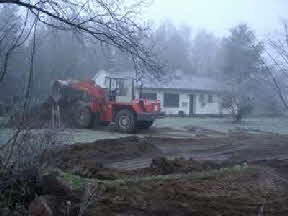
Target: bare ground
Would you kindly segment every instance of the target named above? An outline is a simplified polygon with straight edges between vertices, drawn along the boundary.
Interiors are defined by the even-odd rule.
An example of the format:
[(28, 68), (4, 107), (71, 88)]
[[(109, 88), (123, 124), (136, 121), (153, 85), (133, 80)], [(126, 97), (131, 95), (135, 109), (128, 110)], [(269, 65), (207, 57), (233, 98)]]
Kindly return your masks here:
[(227, 216), (236, 215), (250, 216), (263, 215), (287, 215), (287, 185), (278, 182), (274, 176), (270, 175), (262, 168), (253, 168), (236, 171), (219, 172), (215, 175), (211, 174), (195, 177), (197, 176), (183, 175), (175, 179), (171, 178), (163, 179), (159, 178), (129, 182), (129, 181), (118, 184), (107, 185), (104, 192), (94, 205), (89, 208), (88, 215), (187, 215), (223, 215)]
[(73, 145), (62, 146), (57, 149), (46, 153), (44, 158), (52, 158), (55, 166), (67, 173), (75, 175), (101, 185), (104, 188), (88, 209), (85, 215), (113, 215), (117, 216), (138, 215), (181, 215), (200, 215), (222, 216), (245, 215), (252, 216), (288, 215), (288, 135), (259, 131), (248, 132), (241, 130), (235, 130), (228, 132), (219, 132), (213, 129), (207, 129), (203, 127), (187, 126), (185, 133), (181, 134), (183, 130), (162, 127), (134, 136), (77, 143)]
[(216, 137), (208, 137), (202, 136), (191, 138), (182, 139), (157, 137), (146, 137), (142, 138), (136, 137), (129, 137), (117, 139), (100, 140), (89, 143), (79, 143), (62, 149), (55, 157), (61, 166), (71, 166), (78, 165), (82, 163), (101, 163), (106, 167), (110, 168), (129, 169), (143, 168), (149, 166), (153, 158), (159, 156), (164, 156), (170, 159), (179, 158), (202, 160), (216, 160), (236, 162), (278, 159), (288, 159), (288, 135), (280, 135), (268, 133), (256, 134), (240, 133), (231, 133)]
[(141, 138), (137, 137), (129, 137), (117, 139), (99, 140), (95, 142), (77, 144), (63, 148), (55, 153), (47, 153), (47, 157), (52, 155), (56, 166), (67, 172), (83, 177), (100, 181), (104, 188), (103, 192), (88, 209), (87, 215), (197, 215), (246, 215), (288, 215), (288, 199), (287, 195), (288, 189), (288, 154), (287, 135), (278, 135), (270, 133), (263, 133), (253, 134), (238, 132), (215, 137), (199, 136), (185, 139), (150, 137)]

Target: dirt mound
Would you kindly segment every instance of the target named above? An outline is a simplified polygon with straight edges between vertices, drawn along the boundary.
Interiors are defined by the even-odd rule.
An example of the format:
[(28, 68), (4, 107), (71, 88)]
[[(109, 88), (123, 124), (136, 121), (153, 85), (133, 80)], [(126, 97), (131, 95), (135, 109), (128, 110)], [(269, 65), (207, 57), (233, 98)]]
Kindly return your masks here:
[[(98, 196), (91, 204), (85, 213), (86, 216), (103, 215), (141, 215), (146, 216), (171, 215), (180, 215), (212, 216), (216, 215), (231, 216), (248, 216), (263, 215), (282, 216), (287, 215), (288, 209), (288, 185), (280, 178), (277, 168), (281, 167), (288, 168), (288, 161), (272, 160), (274, 161), (260, 161), (249, 164), (238, 165), (211, 161), (200, 161), (180, 159), (171, 160), (161, 157), (156, 157), (148, 168), (129, 171), (125, 170), (109, 169), (103, 167), (95, 158), (112, 159), (108, 149), (116, 151), (111, 154), (118, 159), (139, 156), (139, 152), (145, 153), (155, 151), (153, 146), (144, 143), (145, 148), (142, 147), (144, 140), (133, 137), (121, 139), (120, 145), (115, 142), (106, 140), (98, 143), (87, 143), (84, 152), (82, 144), (78, 144), (76, 149), (72, 147), (64, 154), (69, 155), (79, 151), (86, 154), (81, 155), (77, 154), (72, 158), (65, 158), (68, 160), (77, 158), (79, 165), (91, 169), (89, 173), (91, 177), (101, 179), (101, 181), (89, 179), (90, 184), (101, 185), (101, 196)], [(79, 182), (87, 182), (87, 179), (70, 175), (66, 172), (76, 166), (76, 160), (74, 164), (66, 162), (69, 166), (65, 173), (65, 178), (73, 179), (74, 184), (79, 185)], [(121, 149), (127, 152), (125, 156), (114, 153)], [(133, 143), (134, 145), (133, 150), (129, 151), (125, 148)], [(106, 149), (100, 148), (103, 152), (99, 152), (99, 145), (106, 145)], [(87, 155), (93, 159), (93, 163), (85, 158)], [(94, 155), (88, 155), (87, 151), (94, 151)], [(95, 173), (92, 173), (93, 165)], [(64, 152), (58, 154), (63, 156)]]
[[(52, 118), (56, 119), (56, 103), (52, 97), (48, 97), (44, 102), (29, 107), (28, 106), (24, 112), (23, 107), (18, 111), (17, 111), (11, 116), (9, 121), (7, 125), (9, 127), (15, 127), (24, 126), (32, 129), (49, 128), (53, 127)], [(54, 126), (68, 128), (75, 128), (77, 127), (72, 117), (75, 112), (74, 108), (74, 103), (63, 103), (58, 107), (61, 114), (59, 118), (60, 118), (60, 122), (54, 122)], [(24, 121), (25, 125), (22, 125)], [(54, 108), (54, 113), (53, 111)]]
[[(117, 139), (100, 140), (90, 143), (80, 143), (70, 146), (64, 147), (45, 153), (45, 158), (53, 158), (55, 165), (59, 168), (73, 173), (82, 176), (90, 178), (95, 178), (105, 180), (112, 180), (136, 176), (141, 177), (155, 175), (163, 175), (183, 173), (199, 172), (207, 170), (223, 168), (224, 167), (231, 166), (231, 164), (224, 164), (224, 162), (214, 161), (186, 160), (182, 158), (178, 158), (173, 160), (169, 160), (164, 157), (162, 152), (153, 144), (163, 140), (159, 138), (141, 138), (135, 136)], [(103, 164), (109, 164), (115, 162), (128, 161), (141, 158), (145, 159), (148, 157), (154, 158), (149, 167), (129, 170), (122, 170), (110, 168), (106, 168)]]
[(286, 194), (287, 188), (281, 187), (274, 187), (274, 178), (266, 174), (262, 169), (250, 168), (252, 169), (228, 170), (214, 174), (209, 174), (195, 177), (186, 175), (181, 176), (175, 179), (150, 177), (150, 179), (124, 182), (107, 185), (105, 192), (92, 208), (91, 206), (87, 215), (186, 215), (210, 215), (221, 215), (228, 216), (235, 215), (239, 216), (272, 215), (287, 215), (287, 208), (288, 200)]
[(208, 161), (190, 160), (186, 160), (182, 158), (180, 158), (173, 160), (169, 160), (164, 157), (160, 157), (152, 160), (152, 161), (149, 168), (145, 168), (141, 170), (148, 175), (164, 175), (182, 173), (187, 173), (198, 172), (215, 169), (219, 169), (226, 166), (224, 165), (226, 164), (218, 162), (214, 161)]
[(45, 157), (50, 157), (54, 158), (56, 165), (61, 168), (67, 170), (77, 170), (85, 168), (86, 170), (90, 170), (91, 173), (95, 173), (99, 171), (99, 168), (102, 168), (101, 163), (117, 161), (126, 160), (142, 157), (146, 155), (153, 156), (157, 156), (161, 154), (160, 150), (154, 145), (150, 143), (149, 138), (128, 137), (124, 138), (116, 139), (100, 140), (90, 143), (81, 143), (75, 144), (59, 150), (53, 151), (46, 153)]
[(101, 180), (113, 180), (126, 178), (143, 177), (155, 176), (160, 175), (181, 174), (194, 173), (227, 167), (229, 166), (225, 164), (213, 161), (205, 161), (187, 160), (181, 159), (169, 160), (164, 157), (158, 157), (153, 159), (150, 165), (150, 167), (131, 170), (126, 170), (107, 168), (103, 167), (100, 163), (85, 163), (75, 167), (71, 170), (73, 173), (81, 176), (91, 178), (95, 178)]
[[(52, 109), (53, 104), (51, 100), (47, 99), (46, 101), (40, 104), (37, 104), (29, 108), (25, 108), (27, 109), (24, 113), (24, 110), (20, 110), (15, 112), (10, 118), (8, 122), (8, 127), (16, 127), (23, 126), (31, 128), (46, 128), (51, 127)], [(25, 125), (22, 124), (25, 123)]]
[(273, 170), (277, 172), (277, 176), (282, 179), (287, 179), (287, 184), (288, 182), (288, 161), (287, 159), (283, 160), (275, 159), (273, 160), (260, 160), (252, 162), (252, 164), (259, 166), (268, 167), (272, 168)]
[(223, 135), (225, 134), (218, 131), (205, 128), (196, 126), (185, 126), (184, 128), (189, 131), (196, 134), (197, 136), (201, 136), (216, 135)]

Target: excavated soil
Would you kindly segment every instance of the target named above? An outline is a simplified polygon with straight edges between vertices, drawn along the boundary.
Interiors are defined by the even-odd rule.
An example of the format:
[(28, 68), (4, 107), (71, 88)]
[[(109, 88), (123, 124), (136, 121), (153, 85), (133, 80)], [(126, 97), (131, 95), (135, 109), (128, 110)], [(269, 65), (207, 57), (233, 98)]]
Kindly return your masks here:
[[(53, 158), (54, 163), (59, 168), (75, 172), (84, 176), (95, 177), (100, 169), (114, 168), (126, 170), (133, 170), (141, 168), (144, 174), (154, 158), (165, 157), (171, 159), (184, 158), (189, 160), (187, 171), (190, 165), (195, 169), (199, 166), (202, 170), (202, 165), (194, 161), (202, 161), (204, 167), (209, 165), (209, 161), (215, 161), (223, 167), (228, 165), (246, 162), (281, 159), (288, 159), (288, 147), (287, 143), (288, 135), (263, 134), (234, 133), (219, 137), (201, 137), (186, 139), (181, 139), (148, 137), (143, 138), (135, 137), (128, 137), (117, 139), (100, 140), (89, 143), (80, 143), (64, 147), (60, 147), (55, 151), (46, 152), (45, 158)], [(177, 166), (182, 163), (179, 159), (175, 165), (178, 171)], [(148, 175), (154, 172), (148, 170)]]
[[(211, 161), (207, 162), (181, 159), (173, 160), (168, 160), (165, 158), (161, 157), (153, 160), (149, 167), (144, 169), (136, 169), (131, 171), (115, 169), (116, 170), (101, 168), (107, 172), (114, 173), (115, 178), (107, 179), (96, 176), (88, 179), (63, 173), (63, 178), (75, 186), (68, 188), (74, 188), (79, 190), (79, 185), (86, 185), (89, 181), (90, 195), (84, 199), (81, 195), (78, 201), (73, 200), (71, 207), (77, 212), (82, 205), (89, 199), (89, 204), (83, 215), (90, 216), (104, 216), (108, 215), (115, 216), (157, 216), (161, 215), (170, 216), (186, 215), (207, 216), (286, 216), (288, 213), (288, 185), (287, 181), (283, 175), (288, 172), (288, 160), (280, 160), (258, 161), (254, 163), (236, 164), (228, 164)], [(62, 192), (59, 198), (62, 204), (66, 202), (67, 196)], [(52, 189), (48, 189), (48, 194), (57, 198), (58, 188), (54, 194)], [(45, 183), (44, 188), (55, 188), (53, 184), (49, 186)], [(66, 183), (57, 185), (66, 188)], [(74, 192), (69, 189), (68, 194)], [(121, 174), (116, 177), (116, 173)], [(58, 206), (57, 202), (53, 205)], [(281, 170), (277, 169), (281, 166)]]
[[(45, 157), (53, 157), (56, 166), (66, 172), (89, 179), (102, 188), (92, 202), (85, 215), (91, 216), (104, 215), (126, 216), (131, 215), (142, 216), (167, 215), (176, 216), (180, 215), (207, 216), (282, 216), (288, 215), (288, 155), (287, 136), (267, 133), (259, 134), (237, 133), (229, 133), (219, 137), (207, 137), (203, 136), (187, 139), (179, 139), (150, 137), (142, 138), (134, 137), (106, 140), (100, 140), (90, 143), (80, 143), (70, 146), (62, 147), (56, 151), (47, 152)], [(131, 168), (110, 168), (112, 163), (123, 163)], [(139, 161), (144, 160), (149, 165), (138, 168)], [(178, 158), (183, 155), (188, 157)]]
[(9, 120), (7, 124), (7, 127), (12, 127), (10, 128), (19, 127), (24, 127), (34, 129), (47, 128), (51, 127), (51, 117), (52, 111), (51, 113), (52, 108), (52, 104), (47, 101), (47, 102), (40, 104), (34, 106), (25, 112), (21, 111), (18, 111), (11, 115)]
[(59, 149), (53, 150), (45, 154), (43, 158), (53, 158), (54, 162), (56, 166), (62, 169), (69, 170), (87, 169), (92, 172), (96, 172), (99, 168), (103, 168), (103, 164), (113, 162), (113, 161), (130, 160), (135, 158), (148, 157), (155, 157), (161, 154), (160, 150), (153, 144), (149, 140), (149, 138), (125, 137), (126, 138), (114, 139), (100, 140), (90, 143), (80, 143), (69, 146), (63, 147), (59, 147)]
[(101, 180), (116, 180), (130, 178), (138, 178), (154, 176), (161, 175), (169, 175), (180, 174), (195, 173), (217, 169), (231, 167), (231, 164), (225, 163), (227, 162), (220, 163), (216, 161), (208, 161), (186, 160), (181, 158), (173, 160), (168, 160), (164, 157), (158, 157), (153, 159), (149, 167), (130, 170), (117, 169), (113, 168), (107, 168), (100, 164), (92, 164), (88, 162), (79, 165), (69, 169), (63, 169), (77, 175), (88, 178), (95, 178)]
[[(103, 215), (138, 215), (143, 216), (158, 215), (176, 216), (181, 215), (212, 216), (216, 215), (231, 216), (257, 216), (261, 215), (278, 216), (283, 216), (288, 214), (288, 184), (282, 174), (288, 172), (288, 161), (280, 160), (262, 161), (258, 161), (254, 163), (236, 165), (212, 161), (206, 162), (180, 159), (174, 160), (168, 160), (164, 158), (157, 158), (151, 163), (149, 168), (132, 170), (131, 171), (106, 169), (105, 172), (114, 173), (114, 179), (105, 179), (97, 183), (97, 187), (101, 188), (94, 201), (87, 210), (86, 215), (90, 216)], [(277, 168), (282, 167), (280, 173)], [(115, 173), (119, 173), (117, 177)]]
[(87, 215), (159, 215), (194, 215), (198, 216), (209, 215), (237, 216), (280, 215), (287, 215), (288, 209), (287, 186), (280, 182), (262, 168), (253, 168), (248, 170), (224, 172), (219, 174), (201, 177), (182, 176), (177, 179), (153, 179), (141, 181), (107, 185), (101, 196), (89, 209)]
[[(6, 126), (12, 128), (17, 127), (24, 127), (32, 129), (39, 129), (55, 127), (56, 125), (53, 126), (52, 118), (53, 116), (52, 109), (56, 107), (53, 99), (50, 96), (45, 102), (34, 105), (26, 108), (25, 113), (23, 109), (20, 110), (11, 115), (9, 120)], [(75, 122), (72, 117), (74, 112), (73, 108), (73, 104), (67, 104), (63, 104), (60, 108), (61, 117), (57, 127), (70, 128), (76, 128)], [(57, 116), (54, 114), (54, 118)]]

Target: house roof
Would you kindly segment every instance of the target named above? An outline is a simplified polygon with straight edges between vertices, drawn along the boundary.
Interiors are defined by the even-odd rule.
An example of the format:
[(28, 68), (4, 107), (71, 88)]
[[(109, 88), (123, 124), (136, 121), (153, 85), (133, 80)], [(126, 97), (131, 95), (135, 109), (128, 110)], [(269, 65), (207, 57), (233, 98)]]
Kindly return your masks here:
[(157, 81), (144, 82), (144, 88), (153, 89), (171, 89), (195, 91), (211, 91), (215, 92), (222, 91), (223, 89), (218, 81), (211, 79), (202, 77), (192, 76), (186, 77), (188, 76), (182, 76), (178, 78), (170, 79), (169, 81), (155, 82)]
[[(194, 76), (188, 76), (179, 71), (169, 77), (167, 77), (161, 81), (154, 80), (146, 76), (146, 80), (143, 81), (143, 88), (150, 89), (171, 89), (175, 90), (194, 91), (200, 91), (221, 92), (224, 90), (220, 83), (214, 79), (206, 78), (208, 77)], [(110, 73), (106, 71), (99, 71), (93, 79), (96, 80), (96, 83), (101, 86), (105, 81), (105, 77), (108, 76), (116, 78), (116, 77), (127, 78), (135, 78), (135, 74), (132, 72)]]

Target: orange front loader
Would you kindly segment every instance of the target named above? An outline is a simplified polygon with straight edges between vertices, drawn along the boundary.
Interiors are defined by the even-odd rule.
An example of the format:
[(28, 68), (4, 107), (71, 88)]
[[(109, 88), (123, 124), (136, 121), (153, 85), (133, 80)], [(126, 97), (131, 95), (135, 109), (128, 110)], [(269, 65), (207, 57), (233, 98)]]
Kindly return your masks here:
[(156, 118), (163, 116), (160, 110), (160, 101), (150, 101), (139, 98), (136, 97), (137, 93), (135, 87), (135, 83), (134, 79), (115, 78), (107, 77), (105, 79), (105, 84), (106, 88), (101, 87), (92, 80), (84, 81), (65, 81), (59, 80), (54, 82), (53, 89), (53, 98), (61, 108), (62, 112), (69, 110), (70, 115), (70, 119), (74, 121), (75, 125), (79, 128), (89, 128), (95, 125), (108, 125), (111, 123), (115, 123), (118, 130), (122, 132), (129, 133), (135, 132), (138, 129), (147, 129), (152, 125)]

